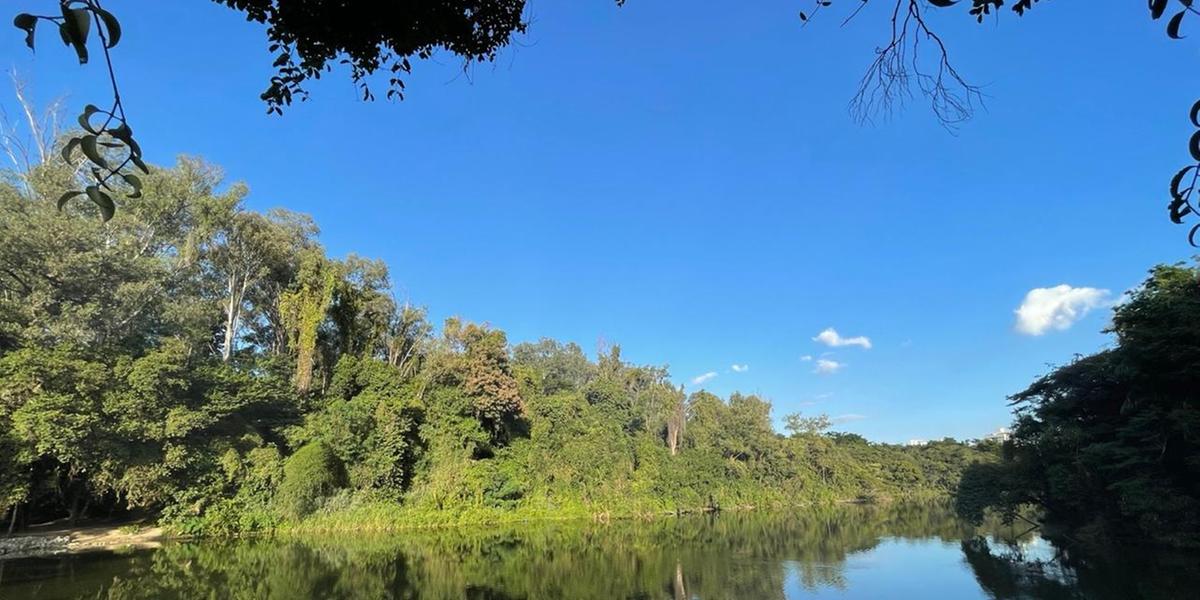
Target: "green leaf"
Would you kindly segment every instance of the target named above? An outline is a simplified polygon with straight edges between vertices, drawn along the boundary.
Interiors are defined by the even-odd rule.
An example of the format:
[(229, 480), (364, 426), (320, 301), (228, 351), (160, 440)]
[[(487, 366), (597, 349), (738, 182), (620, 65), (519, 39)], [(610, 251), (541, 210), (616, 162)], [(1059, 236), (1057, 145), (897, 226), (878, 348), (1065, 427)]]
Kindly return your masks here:
[(1175, 39), (1181, 39), (1186, 36), (1181, 36), (1179, 32), (1182, 21), (1185, 15), (1186, 11), (1181, 11), (1173, 16), (1169, 22), (1167, 28), (1167, 33), (1170, 38)]
[(1192, 107), (1190, 113), (1190, 117), (1191, 121), (1196, 127), (1200, 127), (1200, 99)]
[(104, 222), (108, 221), (115, 215), (115, 204), (110, 196), (96, 186), (92, 185), (87, 187), (85, 191), (89, 199), (99, 207)]
[(1151, 12), (1152, 19), (1159, 19), (1163, 14), (1168, 4), (1168, 0), (1149, 0), (1149, 8)]
[(1184, 217), (1193, 212), (1189, 204), (1188, 199), (1192, 192), (1193, 188), (1180, 189), (1183, 181), (1187, 175), (1195, 169), (1200, 168), (1195, 165), (1190, 165), (1180, 170), (1172, 179), (1170, 185), (1170, 193), (1173, 201), (1168, 205), (1170, 220), (1177, 224), (1182, 224)]
[(75, 49), (81, 64), (86, 64), (88, 60), (88, 54), (86, 43), (90, 29), (91, 17), (87, 9), (73, 9), (64, 4), (62, 8), (62, 13), (64, 21), (63, 25), (66, 39)]
[(132, 129), (125, 123), (123, 122), (116, 127), (109, 129), (108, 133), (112, 136), (128, 144), (132, 139)]
[(1185, 217), (1192, 212), (1191, 208), (1187, 206), (1186, 201), (1179, 199), (1175, 199), (1169, 206), (1170, 220), (1176, 224), (1182, 224)]
[(113, 14), (105, 10), (97, 8), (96, 12), (103, 23), (108, 37), (107, 48), (114, 48), (121, 39), (121, 27), (119, 22)]
[(135, 156), (131, 156), (131, 161), (145, 174), (150, 174), (150, 171), (146, 164), (142, 160), (139, 156), (133, 155)]
[(96, 134), (99, 132), (90, 125), (90, 117), (97, 112), (102, 112), (99, 108), (91, 104), (85, 106), (83, 113), (78, 117), (78, 121), (81, 127), (90, 133)]
[(936, 7), (943, 8), (951, 7), (959, 1), (957, 0), (928, 0), (930, 4)]
[(1191, 138), (1189, 142), (1189, 150), (1192, 158), (1198, 162), (1200, 162), (1200, 131), (1196, 131)]
[(15, 17), (13, 22), (15, 27), (27, 31), (34, 29), (36, 25), (37, 19), (34, 15), (26, 13), (20, 13)]
[(1190, 165), (1180, 170), (1172, 179), (1170, 183), (1170, 192), (1173, 199), (1179, 200), (1183, 200), (1183, 194), (1180, 188), (1184, 178), (1193, 170), (1198, 167), (1195, 165)]
[(69, 140), (62, 150), (62, 157), (66, 163), (72, 163), (72, 154), (74, 150), (80, 143), (82, 139), (76, 137)]
[(57, 201), (57, 207), (59, 211), (63, 210), (64, 206), (68, 201), (76, 196), (86, 193), (82, 191), (68, 191), (59, 197)]
[(108, 163), (101, 154), (98, 147), (98, 139), (96, 135), (86, 135), (81, 138), (80, 143), (80, 147), (87, 158), (93, 163), (103, 168), (108, 168)]
[(32, 50), (34, 49), (34, 37), (37, 21), (36, 17), (27, 13), (21, 13), (16, 16), (13, 22), (16, 27), (26, 32), (25, 44)]
[(129, 186), (133, 188), (133, 192), (127, 196), (130, 198), (138, 198), (142, 197), (142, 190), (143, 184), (139, 177), (133, 174), (127, 174), (121, 173), (120, 175)]

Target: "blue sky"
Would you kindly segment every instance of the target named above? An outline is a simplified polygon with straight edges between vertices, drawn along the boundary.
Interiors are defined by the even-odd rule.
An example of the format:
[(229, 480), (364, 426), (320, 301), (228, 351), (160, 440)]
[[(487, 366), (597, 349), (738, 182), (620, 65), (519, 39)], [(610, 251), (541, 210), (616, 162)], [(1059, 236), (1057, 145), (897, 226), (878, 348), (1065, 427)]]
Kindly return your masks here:
[[(166, 164), (182, 153), (203, 156), (250, 185), (252, 208), (280, 206), (314, 215), (333, 254), (355, 253), (387, 260), (399, 291), (440, 319), (455, 314), (501, 327), (514, 342), (550, 336), (594, 349), (599, 338), (621, 344), (624, 356), (639, 363), (667, 363), (680, 383), (714, 371), (704, 387), (722, 394), (739, 389), (771, 398), (778, 416), (796, 410), (842, 417), (840, 428), (883, 441), (983, 435), (1010, 421), (1005, 399), (1052, 365), (1105, 346), (1103, 306), (1035, 337), (1018, 331), (1015, 312), (1030, 290), (1066, 284), (1072, 290), (1042, 293), (1042, 309), (1103, 304), (1099, 289), (1118, 294), (1139, 282), (1150, 265), (1189, 258), (1184, 229), (1166, 221), (1166, 181), (1186, 161), (1187, 113), (1196, 92), (1179, 81), (1196, 64), (1196, 43), (1169, 40), (1139, 2), (1042, 2), (1025, 18), (978, 25), (961, 10), (931, 14), (964, 74), (988, 94), (987, 109), (953, 135), (940, 127), (919, 99), (871, 127), (853, 123), (846, 105), (883, 35), (886, 7), (877, 1), (845, 28), (831, 12), (802, 30), (797, 14), (807, 0), (725, 3), (719, 7), (679, 0), (632, 0), (620, 10), (607, 1), (531, 2), (532, 30), (493, 65), (476, 66), (466, 76), (452, 57), (417, 64), (404, 103), (362, 103), (346, 76), (326, 77), (312, 87), (313, 99), (273, 118), (258, 98), (272, 71), (261, 28), (212, 2), (108, 0), (104, 5), (122, 19), (126, 36), (114, 56), (132, 124), (151, 161)], [(46, 34), (30, 56), (15, 29), (0, 49), (0, 65), (17, 68), (43, 101), (66, 93), (73, 108), (106, 97), (102, 68), (74, 66), (73, 54)], [(871, 345), (830, 347), (812, 339), (830, 326), (843, 337), (867, 336)], [(845, 365), (832, 374), (814, 373), (821, 358)], [(46, 0), (9, 2), (11, 12), (40, 8)]]

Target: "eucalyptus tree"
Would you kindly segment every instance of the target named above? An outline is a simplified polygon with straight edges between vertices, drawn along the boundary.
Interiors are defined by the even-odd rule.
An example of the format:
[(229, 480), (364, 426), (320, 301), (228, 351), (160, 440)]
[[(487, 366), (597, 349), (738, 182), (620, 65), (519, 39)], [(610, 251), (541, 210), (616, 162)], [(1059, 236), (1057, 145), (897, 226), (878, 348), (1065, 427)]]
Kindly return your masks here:
[(426, 357), (433, 329), (426, 316), (427, 311), (423, 308), (398, 303), (393, 299), (391, 312), (384, 335), (383, 344), (387, 363), (399, 370), (402, 375), (409, 377), (416, 375)]

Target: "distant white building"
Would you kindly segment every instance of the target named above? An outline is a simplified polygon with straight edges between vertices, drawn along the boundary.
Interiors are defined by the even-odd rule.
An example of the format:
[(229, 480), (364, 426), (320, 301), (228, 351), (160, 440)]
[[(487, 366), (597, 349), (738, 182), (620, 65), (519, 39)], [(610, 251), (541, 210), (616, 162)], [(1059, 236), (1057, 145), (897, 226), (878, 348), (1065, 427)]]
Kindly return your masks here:
[(911, 439), (905, 444), (908, 446), (923, 446), (928, 444), (928, 441), (923, 439)]
[(1012, 436), (1011, 431), (1005, 427), (1001, 427), (996, 431), (983, 437), (986, 440), (1001, 442), (1005, 442), (1010, 440)]

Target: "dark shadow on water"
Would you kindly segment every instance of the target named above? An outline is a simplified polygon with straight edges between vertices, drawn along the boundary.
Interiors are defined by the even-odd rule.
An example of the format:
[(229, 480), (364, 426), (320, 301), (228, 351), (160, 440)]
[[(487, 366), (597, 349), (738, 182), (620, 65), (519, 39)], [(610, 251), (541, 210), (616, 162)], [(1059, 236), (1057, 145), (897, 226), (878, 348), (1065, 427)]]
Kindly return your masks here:
[(961, 542), (962, 553), (981, 587), (996, 599), (1038, 598), (1050, 600), (1083, 598), (1104, 600), (1192, 598), (1200, 591), (1200, 556), (1194, 553), (1146, 548), (1111, 548), (1106, 551), (1083, 552), (1077, 548), (1056, 546), (1039, 538), (1018, 542), (994, 538), (975, 537)]

